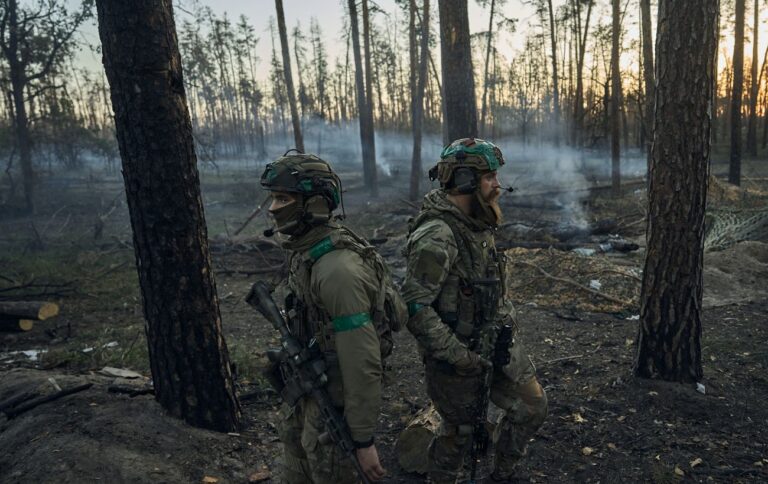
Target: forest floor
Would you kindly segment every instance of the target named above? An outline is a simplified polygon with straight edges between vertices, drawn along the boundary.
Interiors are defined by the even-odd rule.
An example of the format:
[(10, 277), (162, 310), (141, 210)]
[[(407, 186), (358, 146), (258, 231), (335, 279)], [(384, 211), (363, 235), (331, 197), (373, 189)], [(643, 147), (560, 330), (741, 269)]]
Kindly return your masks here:
[[(243, 430), (228, 435), (194, 428), (165, 415), (151, 395), (115, 393), (114, 388), (147, 389), (150, 376), (128, 215), (120, 177), (90, 174), (44, 179), (40, 192), (46, 194), (34, 217), (0, 216), (0, 299), (50, 300), (61, 304), (61, 314), (22, 333), (0, 333), (0, 401), (29, 390), (41, 395), (91, 382), (89, 389), (37, 407), (11, 419), (0, 413), (0, 482), (209, 482), (231, 483), (276, 481), (280, 451), (274, 424), (279, 401), (258, 376), (266, 348), (277, 343), (276, 333), (243, 300), (251, 284), (259, 278), (278, 280), (283, 256), (279, 249), (259, 235), (269, 223), (261, 214), (237, 236), (233, 234), (264, 197), (252, 172), (202, 172), (204, 201), (226, 340), (237, 370), (244, 415)], [(751, 240), (706, 255), (702, 345), (704, 377), (701, 387), (635, 379), (631, 374), (637, 328), (639, 281), (642, 274), (645, 196), (642, 182), (628, 186), (622, 199), (609, 198), (608, 190), (592, 187), (571, 200), (544, 187), (529, 187), (503, 199), (507, 223), (499, 232), (499, 245), (517, 241), (523, 232), (540, 229), (536, 241), (559, 241), (546, 234), (572, 229), (577, 218), (586, 223), (612, 220), (610, 234), (576, 237), (582, 253), (549, 249), (508, 249), (510, 296), (516, 301), (523, 338), (549, 398), (550, 416), (531, 442), (529, 456), (519, 465), (520, 482), (768, 482), (768, 350), (768, 242)], [(405, 331), (397, 334), (376, 440), (391, 482), (424, 482), (423, 477), (402, 471), (394, 451), (398, 432), (428, 403), (423, 386), (423, 373), (413, 338)], [(379, 200), (368, 200), (357, 178), (347, 175), (347, 224), (376, 243), (400, 278), (405, 270), (399, 250), (416, 206), (405, 201), (405, 177), (390, 177)], [(747, 182), (735, 198), (751, 207), (768, 205), (766, 173), (746, 167)], [(630, 253), (600, 250), (616, 238), (641, 246)], [(120, 376), (108, 368), (132, 369), (137, 375)], [(711, 201), (723, 202), (729, 193), (711, 194)]]

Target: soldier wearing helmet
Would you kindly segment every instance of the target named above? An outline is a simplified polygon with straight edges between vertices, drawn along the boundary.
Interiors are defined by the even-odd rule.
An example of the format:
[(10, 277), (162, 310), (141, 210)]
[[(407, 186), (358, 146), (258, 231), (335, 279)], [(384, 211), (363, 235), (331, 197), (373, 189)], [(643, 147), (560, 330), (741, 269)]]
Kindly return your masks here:
[[(407, 246), (407, 272), (402, 291), (410, 316), (407, 326), (416, 339), (424, 359), (427, 391), (442, 419), (441, 430), (429, 446), (429, 476), (432, 482), (456, 483), (464, 457), (472, 443), (473, 425), (478, 409), (478, 395), (490, 383), (490, 399), (505, 412), (494, 433), (495, 451), (492, 481), (504, 482), (513, 479), (515, 465), (525, 454), (527, 441), (543, 423), (547, 413), (547, 398), (535, 375), (535, 370), (517, 333), (514, 308), (505, 296), (504, 256), (496, 251), (493, 234), (502, 217), (498, 201), (501, 189), (496, 173), (504, 163), (502, 152), (493, 144), (482, 139), (467, 138), (455, 141), (442, 150), (439, 162), (429, 172), (431, 179), (440, 181), (440, 187), (426, 194), (420, 213), (410, 224)], [(509, 362), (501, 367), (489, 364), (502, 325), (510, 325), (513, 329), (512, 341), (508, 347)]]
[[(315, 155), (290, 152), (266, 167), (261, 179), (262, 186), (271, 192), (272, 202), (269, 208), (276, 225), (274, 230), (286, 236), (281, 244), (289, 253), (289, 276), (276, 290), (276, 295), (283, 297), (292, 333), (308, 346), (313, 341), (320, 347), (327, 366), (327, 391), (337, 407), (342, 410), (357, 449), (355, 454), (369, 480), (379, 480), (385, 476), (374, 442), (374, 430), (380, 413), (383, 358), (392, 348), (388, 327), (383, 322), (383, 286), (389, 276), (379, 256), (367, 242), (348, 229), (332, 221), (332, 212), (341, 204), (341, 183), (329, 164)], [(304, 397), (291, 409), (284, 404), (278, 429), (284, 449), (282, 481), (290, 483), (351, 483), (359, 481), (353, 464), (335, 445), (320, 437), (326, 431), (318, 406), (310, 397)], [(401, 302), (405, 319), (405, 307)]]

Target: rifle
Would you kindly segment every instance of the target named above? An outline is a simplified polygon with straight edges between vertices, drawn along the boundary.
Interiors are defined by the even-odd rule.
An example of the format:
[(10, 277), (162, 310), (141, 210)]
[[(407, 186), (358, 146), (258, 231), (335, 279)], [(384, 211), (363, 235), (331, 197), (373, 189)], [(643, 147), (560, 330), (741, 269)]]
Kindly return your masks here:
[[(490, 438), (486, 425), (487, 415), (494, 369), (500, 369), (511, 361), (508, 349), (512, 339), (512, 325), (505, 324), (500, 328), (491, 357), (492, 367), (483, 369), (481, 376), (483, 386), (476, 402), (470, 455), (471, 465), (469, 484), (476, 484), (476, 477), (478, 464), (481, 458), (487, 455)], [(495, 318), (498, 303), (499, 279), (482, 279), (474, 282), (473, 291), (477, 310), (475, 328), (480, 328)], [(473, 339), (476, 344), (478, 338), (476, 333)]]
[(367, 484), (371, 482), (364, 473), (355, 453), (356, 448), (347, 424), (342, 415), (335, 408), (325, 387), (328, 381), (326, 373), (326, 365), (321, 352), (314, 338), (306, 345), (302, 344), (290, 331), (283, 316), (271, 296), (268, 284), (263, 281), (257, 281), (252, 287), (245, 301), (260, 312), (280, 334), (281, 349), (268, 351), (267, 355), (273, 363), (278, 363), (283, 384), (276, 387), (285, 401), (290, 405), (294, 405), (304, 396), (309, 396), (314, 399), (318, 406), (327, 431), (319, 437), (321, 441), (331, 441), (352, 460), (363, 483)]

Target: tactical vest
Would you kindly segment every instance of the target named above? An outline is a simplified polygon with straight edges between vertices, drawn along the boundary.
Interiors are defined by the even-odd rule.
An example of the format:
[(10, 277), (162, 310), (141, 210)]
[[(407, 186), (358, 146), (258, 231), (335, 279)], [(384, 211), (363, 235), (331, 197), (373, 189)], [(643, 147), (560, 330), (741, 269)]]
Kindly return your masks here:
[(334, 250), (347, 249), (356, 252), (373, 271), (379, 283), (376, 300), (370, 310), (371, 319), (378, 333), (382, 358), (386, 357), (391, 353), (393, 346), (392, 333), (400, 330), (407, 320), (407, 308), (399, 293), (392, 282), (391, 274), (380, 254), (364, 239), (344, 227), (340, 227), (306, 251), (293, 253), (290, 260), (288, 284), (290, 291), (286, 299), (286, 307), (293, 334), (306, 343), (312, 338), (316, 339), (324, 353), (335, 351), (335, 334), (332, 319), (320, 300), (311, 290), (311, 273), (313, 265), (324, 255)]
[(482, 353), (491, 349), (495, 339), (495, 331), (488, 331), (495, 327), (499, 311), (503, 306), (505, 290), (505, 279), (504, 275), (505, 255), (497, 253), (492, 230), (473, 230), (463, 222), (448, 212), (434, 209), (428, 209), (421, 212), (409, 225), (409, 233), (413, 233), (418, 227), (429, 220), (438, 219), (446, 223), (452, 232), (458, 249), (457, 259), (451, 267), (439, 293), (432, 306), (445, 324), (451, 328), (460, 340), (474, 350)]

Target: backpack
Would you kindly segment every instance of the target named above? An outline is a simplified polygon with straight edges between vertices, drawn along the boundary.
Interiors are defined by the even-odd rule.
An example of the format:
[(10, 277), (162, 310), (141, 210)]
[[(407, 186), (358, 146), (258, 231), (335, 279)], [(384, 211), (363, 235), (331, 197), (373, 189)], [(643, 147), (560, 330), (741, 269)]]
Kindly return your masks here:
[(375, 306), (372, 311), (371, 318), (379, 336), (381, 353), (383, 358), (390, 355), (394, 345), (391, 333), (400, 331), (408, 320), (407, 307), (394, 283), (390, 272), (383, 258), (372, 245), (364, 239), (345, 227), (341, 227), (309, 249), (303, 256), (311, 272), (311, 265), (327, 253), (339, 249), (348, 249), (357, 253), (366, 264), (373, 268), (380, 285)]

